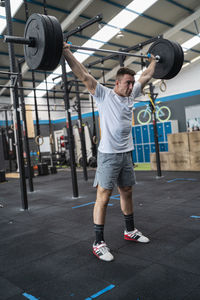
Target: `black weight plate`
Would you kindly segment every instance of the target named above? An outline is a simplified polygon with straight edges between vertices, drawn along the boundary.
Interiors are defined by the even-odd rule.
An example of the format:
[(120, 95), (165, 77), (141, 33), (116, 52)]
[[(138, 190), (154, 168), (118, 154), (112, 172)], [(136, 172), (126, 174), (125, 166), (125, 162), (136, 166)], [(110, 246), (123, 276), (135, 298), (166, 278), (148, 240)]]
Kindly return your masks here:
[(55, 54), (55, 56), (54, 54), (52, 65), (53, 63), (56, 67), (59, 63), (62, 55), (63, 47), (63, 36), (62, 29), (58, 21), (55, 17), (51, 16), (48, 16), (50, 20), (53, 25), (54, 35), (54, 36)]
[(39, 65), (38, 70), (51, 70), (52, 66), (51, 67), (52, 57), (52, 47), (53, 29), (51, 24), (49, 21), (48, 17), (45, 15), (41, 15), (41, 20), (43, 24), (45, 33), (44, 54), (43, 58), (42, 59), (40, 66)]
[(45, 45), (46, 35), (44, 26), (41, 15), (36, 13), (33, 13), (28, 19), (26, 24), (24, 33), (24, 37), (28, 39), (30, 38), (34, 38), (35, 40), (35, 45), (34, 47), (30, 47), (27, 45), (24, 46), (24, 53), (25, 59), (29, 68), (33, 70), (38, 69), (43, 59), (45, 51)]
[(184, 59), (184, 54), (182, 48), (177, 42), (173, 42), (171, 41), (172, 45), (173, 44), (175, 51), (175, 59), (173, 67), (170, 72), (169, 72), (165, 78), (165, 79), (169, 79), (173, 78), (178, 74), (182, 67)]
[(63, 44), (63, 36), (60, 24), (56, 18), (52, 16), (42, 15), (46, 32), (46, 43), (44, 59), (42, 63), (41, 64), (40, 69), (45, 70), (54, 70), (57, 66), (60, 60), (62, 54)]
[(170, 41), (165, 39), (159, 39), (153, 43), (150, 47), (148, 52), (154, 55), (154, 56), (158, 55), (160, 56), (160, 60), (156, 65), (155, 71), (153, 77), (153, 78), (160, 79), (165, 79), (165, 75), (166, 77), (168, 73), (169, 74), (173, 67), (175, 58), (175, 52), (174, 47)]
[(58, 21), (55, 17), (38, 14), (32, 14), (28, 20), (25, 29), (25, 34), (24, 34), (26, 38), (32, 37), (35, 39), (36, 43), (35, 47), (30, 47), (26, 46), (24, 47), (25, 59), (29, 67), (32, 69), (52, 71), (56, 68), (60, 60), (62, 54), (63, 40), (63, 36), (61, 27)]

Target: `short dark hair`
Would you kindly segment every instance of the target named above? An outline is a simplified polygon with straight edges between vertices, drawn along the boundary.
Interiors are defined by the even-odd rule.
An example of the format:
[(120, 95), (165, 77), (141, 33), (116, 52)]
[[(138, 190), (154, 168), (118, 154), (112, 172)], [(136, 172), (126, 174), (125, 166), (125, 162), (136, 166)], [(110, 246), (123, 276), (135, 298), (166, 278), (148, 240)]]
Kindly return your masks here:
[(133, 76), (136, 74), (135, 71), (126, 67), (122, 67), (117, 71), (116, 75), (116, 79), (119, 79), (123, 76), (127, 74)]

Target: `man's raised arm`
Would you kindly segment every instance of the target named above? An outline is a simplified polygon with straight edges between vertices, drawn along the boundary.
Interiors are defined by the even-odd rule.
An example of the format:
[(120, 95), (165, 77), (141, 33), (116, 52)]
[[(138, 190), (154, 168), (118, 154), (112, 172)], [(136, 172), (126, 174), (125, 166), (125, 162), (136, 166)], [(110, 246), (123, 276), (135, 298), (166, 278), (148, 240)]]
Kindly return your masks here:
[(138, 81), (141, 83), (141, 89), (143, 89), (146, 84), (152, 77), (154, 73), (156, 64), (156, 59), (152, 54), (150, 60), (149, 58), (150, 63), (148, 67), (141, 75)]
[(91, 94), (94, 96), (97, 83), (96, 79), (91, 75), (90, 75), (88, 71), (74, 56), (70, 50), (70, 44), (67, 44), (65, 41), (63, 44), (63, 54), (66, 60), (72, 71), (77, 77), (79, 80), (83, 82), (83, 83)]

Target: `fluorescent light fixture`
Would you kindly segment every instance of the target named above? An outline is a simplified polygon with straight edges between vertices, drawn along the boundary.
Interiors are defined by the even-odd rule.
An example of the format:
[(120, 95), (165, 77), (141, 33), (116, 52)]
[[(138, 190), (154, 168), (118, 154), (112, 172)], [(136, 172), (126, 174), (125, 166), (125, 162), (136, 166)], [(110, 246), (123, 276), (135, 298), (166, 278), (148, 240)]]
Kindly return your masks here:
[[(6, 18), (5, 7), (0, 7), (0, 17), (1, 15), (0, 24), (0, 34), (2, 34), (6, 27)], [(13, 17), (19, 9), (23, 2), (23, 0), (17, 0), (13, 1), (10, 1), (11, 13), (11, 17)]]
[(186, 66), (190, 65), (189, 61), (188, 63), (186, 63), (181, 67), (183, 68), (188, 67)]
[(191, 60), (191, 64), (192, 63), (200, 59), (200, 56), (197, 56), (197, 57)]
[(134, 0), (136, 1), (132, 1), (126, 8), (127, 9), (133, 10), (138, 13), (141, 14), (145, 11), (155, 3), (158, 1), (156, 0), (147, 0), (149, 1), (141, 0)]
[[(96, 49), (100, 48), (107, 42), (113, 38), (119, 31), (119, 29), (123, 29), (136, 19), (137, 17), (151, 6), (159, 0), (134, 0), (122, 10), (109, 22), (95, 34), (92, 36), (93, 37), (81, 46), (86, 47), (92, 47)], [(81, 54), (78, 50), (74, 55), (80, 63), (83, 63), (88, 57), (94, 53), (94, 51), (82, 51), (81, 49)], [(37, 97), (41, 97), (47, 93), (40, 91), (36, 92)], [(67, 73), (71, 70), (67, 64), (66, 69)], [(58, 67), (54, 72), (56, 73), (60, 72)], [(33, 96), (33, 91), (28, 95)], [(41, 88), (42, 82), (37, 88)], [(48, 81), (50, 81), (50, 77), (48, 77)], [(50, 88), (50, 85), (47, 86)]]
[(198, 35), (197, 35), (187, 41), (181, 45), (183, 49), (184, 53), (185, 52), (190, 49), (194, 47), (195, 46), (200, 43), (200, 34)]

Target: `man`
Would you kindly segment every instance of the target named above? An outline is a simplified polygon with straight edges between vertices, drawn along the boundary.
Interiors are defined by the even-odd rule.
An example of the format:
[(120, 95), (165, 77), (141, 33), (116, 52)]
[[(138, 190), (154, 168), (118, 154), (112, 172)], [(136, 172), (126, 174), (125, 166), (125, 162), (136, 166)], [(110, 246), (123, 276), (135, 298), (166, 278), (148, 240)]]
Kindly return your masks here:
[(115, 184), (117, 184), (120, 195), (120, 201), (121, 209), (124, 215), (126, 228), (124, 232), (124, 240), (135, 241), (143, 243), (148, 243), (149, 239), (136, 229), (134, 225), (132, 191), (132, 187), (135, 183), (135, 178), (131, 152), (133, 151), (132, 126), (132, 111), (134, 99), (138, 96), (145, 85), (152, 77), (155, 69), (156, 61), (154, 56), (148, 59), (150, 63), (148, 67), (142, 74), (136, 84), (134, 78), (135, 72), (128, 68), (120, 68), (117, 73), (115, 85), (114, 89), (110, 89), (97, 82), (82, 64), (77, 61), (71, 52), (68, 44), (64, 43), (63, 50), (63, 54), (73, 72), (84, 84), (96, 101), (100, 118), (101, 134), (101, 138), (98, 150), (97, 170), (93, 186), (97, 187), (97, 195), (93, 213), (94, 227), (96, 238), (93, 247), (93, 253), (100, 259), (106, 261), (112, 261), (114, 258), (106, 244), (104, 238), (104, 226), (107, 206)]

